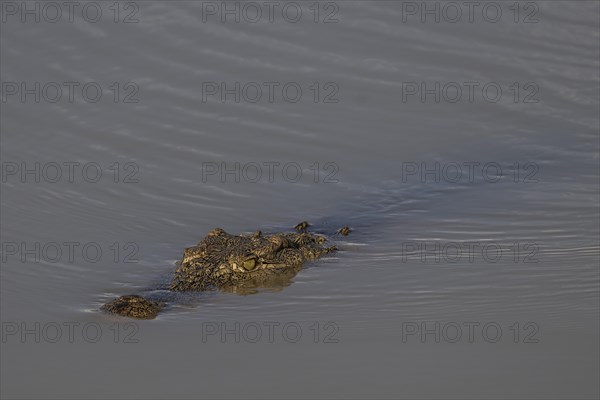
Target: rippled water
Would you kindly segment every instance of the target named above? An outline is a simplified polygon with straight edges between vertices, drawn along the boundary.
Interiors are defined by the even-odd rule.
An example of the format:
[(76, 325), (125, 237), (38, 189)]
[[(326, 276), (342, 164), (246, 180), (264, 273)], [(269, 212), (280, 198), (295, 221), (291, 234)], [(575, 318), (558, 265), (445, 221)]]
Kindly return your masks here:
[[(2, 396), (8, 398), (284, 398), (534, 398), (598, 398), (599, 363), (599, 51), (598, 2), (522, 1), (516, 24), (513, 2), (496, 2), (504, 14), (496, 24), (477, 15), (473, 22), (424, 21), (409, 12), (412, 2), (344, 1), (319, 5), (319, 23), (314, 22), (314, 4), (299, 1), (304, 16), (295, 24), (281, 18), (222, 23), (205, 8), (218, 3), (140, 1), (120, 4), (119, 23), (113, 22), (114, 3), (99, 3), (104, 15), (100, 21), (21, 22), (8, 8), (2, 8), (1, 41), (2, 264), (1, 287), (2, 351)], [(339, 241), (340, 253), (305, 267), (287, 287), (247, 296), (214, 292), (184, 297), (156, 320), (133, 324), (98, 312), (98, 307), (112, 297), (141, 290), (167, 279), (181, 253), (217, 225), (232, 233), (286, 229), (305, 219), (325, 234), (350, 224), (352, 235)], [(287, 101), (278, 90), (273, 103), (264, 98), (255, 103), (205, 93), (209, 83), (293, 83), (304, 91), (298, 102)], [(87, 102), (76, 89), (74, 102), (8, 94), (8, 83), (98, 83), (104, 92), (98, 103)], [(423, 81), (429, 85), (472, 82), (499, 85), (503, 96), (495, 103), (476, 90), (472, 103), (464, 90), (459, 102), (451, 102), (453, 85), (436, 97), (406, 94)], [(79, 165), (70, 183), (64, 162), (97, 163), (103, 174), (94, 184), (94, 163), (83, 179)], [(11, 175), (11, 168), (34, 168), (37, 161), (47, 174)], [(223, 163), (230, 170), (240, 163), (241, 176), (209, 174)], [(52, 163), (62, 164), (63, 177), (52, 183)], [(271, 183), (265, 163), (279, 162)], [(77, 242), (71, 261), (64, 243)], [(66, 323), (75, 323), (72, 344)], [(303, 172), (298, 182), (293, 182), (297, 165)], [(331, 12), (338, 23), (322, 23)], [(263, 169), (259, 180), (253, 173), (256, 164)], [(129, 13), (138, 23), (121, 23)], [(285, 176), (280, 172), (286, 163), (293, 163)], [(94, 263), (94, 251), (99, 248), (103, 256)], [(528, 15), (539, 22), (522, 23)], [(103, 333), (93, 341), (98, 325)]]

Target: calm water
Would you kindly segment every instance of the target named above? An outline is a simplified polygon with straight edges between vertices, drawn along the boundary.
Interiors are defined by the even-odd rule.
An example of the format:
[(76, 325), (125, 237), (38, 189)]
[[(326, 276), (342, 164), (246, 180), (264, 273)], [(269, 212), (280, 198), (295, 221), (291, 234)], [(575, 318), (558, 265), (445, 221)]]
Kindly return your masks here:
[[(20, 3), (3, 2), (1, 32), (2, 227), (1, 312), (2, 327), (1, 392), (8, 398), (599, 398), (599, 51), (598, 2), (541, 1), (530, 3), (497, 2), (474, 10), (472, 23), (466, 7), (455, 24), (455, 11), (440, 4), (440, 23), (431, 15), (421, 22), (421, 3), (379, 1), (297, 2), (303, 14), (295, 24), (297, 7), (278, 5), (270, 23), (267, 8), (241, 8), (239, 24), (222, 12), (220, 3), (141, 1), (130, 3), (98, 2), (103, 17), (93, 24), (96, 8), (76, 9), (73, 23), (63, 7), (61, 20), (51, 24), (56, 10), (40, 8), (40, 22), (21, 22)], [(287, 286), (247, 296), (214, 292), (185, 296), (156, 320), (135, 322), (104, 315), (97, 308), (109, 299), (149, 287), (168, 278), (183, 250), (218, 225), (231, 233), (287, 229), (305, 218), (326, 234), (349, 224), (355, 231), (339, 243), (340, 253), (305, 267)], [(103, 97), (93, 102), (99, 87)]]

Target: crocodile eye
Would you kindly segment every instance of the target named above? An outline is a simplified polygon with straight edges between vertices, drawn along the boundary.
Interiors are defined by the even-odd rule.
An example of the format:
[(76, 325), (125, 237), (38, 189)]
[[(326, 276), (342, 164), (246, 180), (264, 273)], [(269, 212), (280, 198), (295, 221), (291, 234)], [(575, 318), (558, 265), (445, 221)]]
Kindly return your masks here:
[(255, 269), (256, 267), (256, 263), (257, 259), (256, 256), (251, 256), (243, 262), (243, 268), (249, 271)]

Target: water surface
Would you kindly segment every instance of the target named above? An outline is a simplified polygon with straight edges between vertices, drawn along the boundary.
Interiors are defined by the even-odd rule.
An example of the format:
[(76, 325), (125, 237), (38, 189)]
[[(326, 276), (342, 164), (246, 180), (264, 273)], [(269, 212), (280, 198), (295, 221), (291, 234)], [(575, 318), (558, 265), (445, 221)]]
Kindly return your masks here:
[[(11, 16), (1, 25), (2, 82), (97, 82), (104, 89), (101, 101), (48, 102), (10, 96), (1, 104), (2, 166), (74, 162), (99, 164), (104, 174), (96, 184), (76, 174), (73, 183), (65, 175), (57, 182), (8, 174), (1, 185), (3, 261), (1, 273), (2, 397), (15, 398), (598, 398), (599, 352), (599, 55), (598, 2), (539, 1), (535, 23), (515, 23), (508, 3), (499, 2), (504, 13), (500, 21), (423, 22), (403, 13), (402, 2), (337, 1), (336, 23), (314, 23), (309, 2), (300, 2), (304, 15), (298, 23), (263, 18), (257, 23), (204, 20), (201, 2), (137, 1), (136, 24), (113, 23), (110, 3), (101, 3), (105, 16), (96, 24), (77, 16), (74, 23), (23, 23)], [(288, 229), (304, 218), (326, 233), (348, 224), (354, 229), (335, 256), (306, 266), (285, 289), (246, 296), (213, 292), (185, 298), (154, 321), (129, 322), (97, 312), (103, 302), (167, 279), (181, 253), (217, 225), (232, 233)], [(272, 102), (206, 95), (206, 83), (297, 83), (304, 91), (296, 103), (279, 96)], [(496, 83), (504, 89), (497, 103), (480, 96), (451, 103), (446, 96), (403, 96), (409, 84)], [(20, 257), (23, 248), (78, 242), (74, 256)], [(228, 169), (246, 166), (247, 175), (207, 173), (223, 162)], [(90, 242), (103, 251), (101, 259), (82, 255), (81, 248)], [(136, 103), (123, 103), (128, 81), (137, 84)], [(421, 168), (435, 169), (436, 161), (443, 172), (420, 176)], [(65, 323), (78, 323), (72, 344)], [(279, 163), (271, 183), (265, 164)], [(39, 321), (39, 344), (34, 333), (21, 337), (22, 328), (35, 330)], [(62, 326), (62, 336), (52, 344), (54, 324)], [(262, 166), (263, 177), (254, 180), (252, 165)], [(294, 166), (300, 166), (303, 176), (295, 183)], [(7, 243), (18, 244), (20, 251), (11, 255)], [(457, 180), (452, 174), (458, 164), (464, 174)], [(294, 163), (286, 176), (280, 174), (286, 163)], [(95, 323), (103, 330), (94, 344)], [(466, 176), (469, 164), (474, 168), (473, 180)], [(119, 83), (119, 102), (111, 85)]]

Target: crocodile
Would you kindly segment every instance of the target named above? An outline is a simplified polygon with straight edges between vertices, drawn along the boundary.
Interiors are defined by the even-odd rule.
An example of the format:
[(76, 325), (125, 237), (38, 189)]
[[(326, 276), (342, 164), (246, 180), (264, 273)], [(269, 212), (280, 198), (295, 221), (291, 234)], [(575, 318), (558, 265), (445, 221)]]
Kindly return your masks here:
[[(295, 226), (296, 232), (283, 232), (268, 234), (257, 231), (252, 234), (232, 235), (219, 228), (212, 229), (197, 245), (184, 249), (183, 257), (177, 264), (174, 276), (166, 288), (171, 292), (177, 292), (218, 290), (243, 294), (252, 293), (255, 287), (268, 287), (271, 283), (279, 281), (287, 282), (298, 273), (306, 261), (313, 261), (338, 250), (336, 246), (330, 245), (327, 237), (307, 231), (310, 224), (304, 221)], [(167, 306), (166, 302), (135, 294), (122, 296), (103, 305), (100, 309), (106, 312), (136, 319), (153, 319)], [(337, 231), (339, 235), (348, 236), (350, 227), (344, 227)]]

